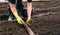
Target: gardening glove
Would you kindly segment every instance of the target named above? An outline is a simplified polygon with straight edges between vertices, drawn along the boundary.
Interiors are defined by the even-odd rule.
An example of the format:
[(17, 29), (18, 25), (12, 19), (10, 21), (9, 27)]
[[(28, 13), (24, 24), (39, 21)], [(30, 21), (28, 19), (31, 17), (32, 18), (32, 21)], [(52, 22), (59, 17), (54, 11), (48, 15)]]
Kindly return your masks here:
[(17, 15), (19, 14), (16, 12), (15, 12), (13, 13), (16, 19), (19, 24), (24, 24), (25, 23), (21, 17)]
[(29, 25), (31, 25), (31, 24), (33, 20), (31, 19), (30, 19), (25, 22)]
[(28, 22), (28, 23), (32, 23), (32, 19), (31, 18)]

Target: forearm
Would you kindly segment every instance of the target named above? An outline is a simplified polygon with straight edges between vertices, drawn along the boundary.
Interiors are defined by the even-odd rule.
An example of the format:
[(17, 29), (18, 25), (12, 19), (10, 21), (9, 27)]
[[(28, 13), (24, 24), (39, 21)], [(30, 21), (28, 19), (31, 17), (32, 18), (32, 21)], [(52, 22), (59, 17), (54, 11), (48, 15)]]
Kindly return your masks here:
[(10, 4), (10, 7), (13, 14), (16, 18), (19, 17), (16, 9), (15, 4)]
[(15, 7), (15, 4), (11, 4), (10, 2), (10, 6), (11, 10), (13, 13), (17, 11)]
[(27, 2), (27, 13), (28, 17), (31, 17), (32, 7), (32, 3)]

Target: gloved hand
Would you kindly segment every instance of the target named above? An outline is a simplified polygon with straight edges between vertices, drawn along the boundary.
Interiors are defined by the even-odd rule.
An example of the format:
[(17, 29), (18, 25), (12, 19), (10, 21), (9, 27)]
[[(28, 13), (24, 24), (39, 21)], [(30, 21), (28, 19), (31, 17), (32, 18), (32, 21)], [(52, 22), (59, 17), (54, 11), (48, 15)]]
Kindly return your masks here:
[(24, 24), (24, 22), (22, 18), (16, 18), (17, 22), (20, 24)]
[(13, 12), (14, 15), (18, 23), (21, 24), (25, 23), (21, 17), (19, 17), (17, 12)]
[(28, 22), (28, 23), (32, 23), (32, 19), (31, 18)]
[(29, 19), (25, 22), (29, 25), (32, 25), (30, 24), (34, 21), (31, 19)]

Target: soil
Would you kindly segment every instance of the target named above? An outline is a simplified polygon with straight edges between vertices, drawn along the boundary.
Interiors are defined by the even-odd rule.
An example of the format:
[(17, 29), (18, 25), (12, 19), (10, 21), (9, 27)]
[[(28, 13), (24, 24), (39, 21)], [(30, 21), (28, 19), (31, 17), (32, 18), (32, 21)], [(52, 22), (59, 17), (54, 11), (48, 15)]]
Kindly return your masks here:
[[(44, 10), (36, 10), (36, 11), (34, 11), (33, 15), (32, 15), (33, 23), (31, 23), (30, 27), (32, 30), (36, 35), (60, 35), (60, 7), (57, 6), (60, 6), (60, 2), (59, 1), (50, 1), (50, 2), (36, 2), (37, 5), (36, 6), (35, 5), (33, 7), (36, 8), (36, 9), (39, 8), (39, 9), (42, 9), (45, 8)], [(2, 23), (0, 23), (0, 35), (28, 35), (28, 33), (26, 30), (22, 25), (20, 25), (16, 21), (12, 21), (12, 22), (2, 22)], [(51, 14), (48, 14), (48, 15), (38, 16), (38, 17), (34, 17), (34, 15), (37, 15), (42, 13), (52, 12)], [(3, 15), (3, 16), (2, 15), (0, 16), (0, 21), (4, 21), (4, 20), (7, 20), (7, 15)], [(52, 7), (53, 9), (47, 9), (47, 10), (45, 10), (46, 8), (49, 8)], [(57, 8), (53, 8), (53, 7), (57, 7)], [(40, 3), (39, 5), (37, 3)], [(1, 12), (1, 14), (4, 12)], [(53, 12), (55, 12), (54, 14)], [(38, 7), (39, 6), (39, 7)]]

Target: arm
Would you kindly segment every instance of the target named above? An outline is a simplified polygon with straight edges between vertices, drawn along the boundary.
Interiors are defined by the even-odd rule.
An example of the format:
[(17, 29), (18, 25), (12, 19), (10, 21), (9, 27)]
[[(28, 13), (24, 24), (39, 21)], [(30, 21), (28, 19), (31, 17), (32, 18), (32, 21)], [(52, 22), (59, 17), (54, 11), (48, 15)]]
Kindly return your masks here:
[(32, 2), (31, 1), (33, 0), (31, 0), (27, 2), (27, 17), (28, 15), (27, 22), (31, 19), (31, 18), (32, 6)]
[(23, 24), (25, 22), (21, 19), (23, 18), (20, 18), (20, 15), (19, 17), (16, 9), (15, 4), (11, 4), (10, 2), (10, 7), (12, 12), (19, 24)]
[[(15, 4), (11, 4), (10, 2), (10, 7), (13, 14), (17, 19), (16, 15), (17, 13), (17, 17), (18, 16), (16, 8), (15, 9)], [(16, 14), (15, 15), (15, 13), (16, 13)]]
[[(16, 0), (8, 0), (10, 5), (11, 10), (14, 16), (17, 18), (16, 15), (17, 13), (17, 17), (18, 16), (15, 4)], [(16, 14), (15, 15), (15, 13), (16, 13)]]
[(18, 15), (15, 4), (16, 0), (7, 0), (9, 1), (11, 10), (16, 19), (19, 24), (23, 24), (24, 22), (20, 16), (18, 16)]

